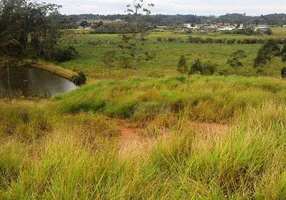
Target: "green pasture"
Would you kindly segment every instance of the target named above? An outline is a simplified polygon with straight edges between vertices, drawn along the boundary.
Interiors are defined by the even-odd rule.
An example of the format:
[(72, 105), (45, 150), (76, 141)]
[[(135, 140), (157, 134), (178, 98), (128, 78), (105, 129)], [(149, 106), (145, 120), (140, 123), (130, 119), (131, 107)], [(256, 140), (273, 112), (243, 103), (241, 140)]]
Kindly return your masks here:
[[(161, 77), (180, 74), (176, 70), (177, 64), (180, 56), (185, 55), (189, 66), (199, 57), (204, 62), (209, 62), (217, 65), (217, 74), (224, 75), (228, 75), (233, 74), (247, 76), (266, 76), (279, 77), (281, 68), (286, 65), (278, 58), (274, 58), (268, 67), (253, 69), (253, 61), (258, 51), (262, 44), (194, 44), (186, 42), (189, 36), (183, 33), (165, 32), (154, 32), (148, 36), (148, 40), (143, 48), (155, 55), (155, 59), (142, 63), (140, 67), (140, 77)], [(120, 39), (120, 36), (115, 34), (110, 35), (104, 34), (86, 34), (81, 33), (73, 35), (72, 44), (76, 49), (78, 53), (75, 60), (59, 64), (63, 67), (77, 71), (84, 71), (90, 78), (97, 79), (112, 79), (117, 78), (119, 79), (133, 77), (135, 76), (135, 70), (131, 68), (125, 69), (119, 66), (111, 67), (103, 65), (103, 59), (106, 52), (114, 50), (119, 51), (118, 47), (112, 43)], [(274, 28), (274, 34), (271, 36), (264, 36), (224, 35), (219, 33), (206, 35), (192, 35), (192, 37), (197, 37), (219, 39), (217, 38), (240, 39), (248, 39), (255, 38), (259, 39), (276, 38), (285, 38), (286, 29), (282, 28)], [(241, 50), (245, 51), (248, 57), (245, 59), (241, 60), (244, 66), (239, 68), (233, 68), (227, 65), (227, 60), (235, 50)], [(88, 43), (101, 41), (101, 44), (95, 46)], [(175, 38), (175, 41), (169, 42), (167, 38)], [(157, 41), (157, 38), (162, 38), (162, 41)]]

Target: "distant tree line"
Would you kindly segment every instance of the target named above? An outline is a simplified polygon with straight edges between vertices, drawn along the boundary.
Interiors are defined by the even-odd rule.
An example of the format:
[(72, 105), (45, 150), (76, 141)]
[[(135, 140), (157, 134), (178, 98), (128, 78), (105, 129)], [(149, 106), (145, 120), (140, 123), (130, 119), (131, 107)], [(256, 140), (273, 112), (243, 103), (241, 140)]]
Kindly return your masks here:
[[(183, 43), (183, 42), (199, 44), (263, 44), (268, 41), (267, 40), (267, 39), (256, 38), (242, 39), (237, 39), (219, 38), (215, 39), (211, 38), (207, 38), (188, 36), (190, 37), (186, 40), (185, 40), (181, 38), (171, 37), (165, 38), (159, 37), (157, 38), (157, 42), (179, 42)], [(284, 44), (286, 43), (286, 39), (272, 39), (274, 40), (279, 44)]]
[(131, 25), (126, 22), (110, 23), (105, 23), (101, 21), (100, 22), (102, 23), (96, 23), (91, 26), (92, 30), (91, 29), (90, 34), (118, 34), (133, 33), (135, 28), (135, 27)]
[(261, 29), (255, 30), (251, 28), (247, 28), (245, 29), (238, 30), (240, 29), (238, 29), (226, 31), (223, 31), (224, 34), (234, 34), (249, 35), (247, 36), (254, 35), (273, 35), (273, 32), (271, 28), (267, 28), (266, 30), (259, 30)]
[[(204, 24), (205, 23), (220, 23), (243, 24), (265, 24), (281, 26), (286, 24), (286, 14), (273, 14), (257, 16), (248, 16), (245, 14), (228, 14), (216, 17), (217, 16), (209, 16), (185, 15), (165, 15), (159, 14), (157, 15), (153, 15), (145, 16), (146, 20), (152, 25), (162, 25), (173, 26), (180, 25), (184, 23)], [(128, 18), (128, 15), (100, 15), (85, 14), (81, 15), (61, 15), (61, 24), (66, 27), (73, 28), (78, 27), (79, 23), (85, 20), (90, 21), (99, 20), (97, 21), (104, 20), (121, 20), (126, 21), (126, 18)]]
[[(185, 43), (183, 42), (198, 44), (263, 44), (267, 42), (268, 40), (269, 39), (254, 38), (250, 38), (242, 39), (218, 38), (215, 39), (211, 38), (207, 38), (188, 36), (190, 37), (186, 40), (182, 38), (178, 37), (171, 37), (165, 38), (159, 37), (156, 39), (158, 43), (159, 42), (176, 42)], [(286, 44), (286, 39), (282, 39), (281, 38), (277, 39), (271, 39), (273, 40), (277, 43), (281, 45)]]

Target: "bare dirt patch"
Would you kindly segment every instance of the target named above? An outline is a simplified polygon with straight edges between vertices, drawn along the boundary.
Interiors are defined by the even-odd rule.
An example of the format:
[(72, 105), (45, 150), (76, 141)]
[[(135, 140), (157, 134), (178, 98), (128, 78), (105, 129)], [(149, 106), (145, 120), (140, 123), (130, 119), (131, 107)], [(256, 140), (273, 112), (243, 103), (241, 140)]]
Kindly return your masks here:
[[(133, 155), (137, 156), (138, 155), (152, 149), (156, 145), (159, 140), (171, 140), (170, 135), (171, 137), (171, 130), (167, 129), (163, 132), (165, 133), (159, 137), (151, 137), (143, 136), (142, 133), (146, 130), (147, 126), (142, 127), (135, 123), (123, 120), (118, 120), (116, 128), (120, 135), (120, 149), (119, 153), (121, 157)], [(211, 148), (215, 141), (217, 141), (223, 137), (231, 130), (232, 126), (227, 124), (208, 123), (190, 122), (185, 125), (188, 129), (192, 130), (195, 134), (194, 143), (193, 143), (197, 148), (202, 149)]]

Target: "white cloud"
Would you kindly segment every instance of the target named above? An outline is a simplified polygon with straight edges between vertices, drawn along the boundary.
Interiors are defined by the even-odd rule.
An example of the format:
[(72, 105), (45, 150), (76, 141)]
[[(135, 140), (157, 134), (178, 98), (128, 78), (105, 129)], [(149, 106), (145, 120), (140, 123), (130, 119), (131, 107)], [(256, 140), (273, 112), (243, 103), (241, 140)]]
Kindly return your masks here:
[[(286, 4), (285, 0), (252, 0), (251, 2), (247, 0), (234, 1), (228, 0), (172, 0), (153, 0), (152, 2), (156, 5), (152, 12), (155, 14), (161, 13), (164, 14), (180, 14), (215, 15), (219, 15), (227, 13), (246, 13), (250, 15), (256, 15), (272, 13), (281, 13), (286, 12)], [(132, 0), (36, 0), (39, 1), (43, 1), (56, 3), (62, 5), (63, 7), (61, 11), (64, 14), (83, 14), (87, 13), (100, 14), (123, 14), (127, 4), (132, 3)], [(152, 0), (147, 0), (150, 2)]]

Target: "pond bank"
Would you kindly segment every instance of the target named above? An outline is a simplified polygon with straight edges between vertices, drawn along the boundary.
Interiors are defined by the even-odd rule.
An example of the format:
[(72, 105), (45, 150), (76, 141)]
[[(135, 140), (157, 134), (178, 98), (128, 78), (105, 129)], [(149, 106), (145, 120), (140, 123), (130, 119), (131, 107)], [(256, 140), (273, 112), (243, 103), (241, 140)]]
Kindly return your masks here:
[(28, 63), (28, 67), (29, 66), (36, 68), (37, 68), (48, 71), (55, 74), (60, 76), (73, 82), (74, 82), (74, 78), (78, 76), (78, 74), (77, 73), (67, 69), (61, 67), (55, 64), (47, 62), (41, 60), (36, 63)]
[[(41, 69), (52, 73), (62, 77), (63, 78), (67, 79), (73, 82), (75, 77), (78, 77), (78, 74), (72, 70), (66, 69), (57, 65), (53, 63), (48, 62), (41, 60), (37, 61), (37, 62), (30, 60), (25, 60), (18, 66), (23, 67), (31, 67)], [(0, 68), (5, 66), (5, 64), (4, 63), (6, 58), (4, 57), (0, 57)]]

